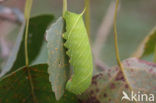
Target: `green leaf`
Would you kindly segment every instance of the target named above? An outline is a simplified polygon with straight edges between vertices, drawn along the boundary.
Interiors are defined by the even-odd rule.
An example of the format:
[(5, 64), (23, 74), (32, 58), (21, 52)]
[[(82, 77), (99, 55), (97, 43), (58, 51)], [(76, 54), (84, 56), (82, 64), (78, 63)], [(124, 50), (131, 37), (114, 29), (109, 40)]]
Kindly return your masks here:
[(22, 39), (24, 35), (23, 30), (24, 32), (25, 24), (26, 23), (23, 23), (20, 31), (17, 38), (16, 45), (14, 47), (12, 51), (12, 53), (7, 62), (4, 68), (1, 70), (0, 77), (2, 76), (12, 68), (17, 58), (18, 54), (18, 53), (20, 50), (20, 48), (22, 43)]
[[(44, 36), (47, 26), (53, 21), (54, 17), (51, 15), (42, 15), (40, 16), (32, 17), (30, 20), (29, 30), (28, 45), (29, 63), (31, 64), (38, 55), (40, 51), (42, 44), (44, 40)], [(9, 71), (11, 72), (18, 68), (23, 67), (21, 66), (25, 66), (25, 62), (24, 45), (24, 30), (25, 24), (23, 24), (21, 31), (18, 36), (16, 44), (12, 53), (12, 54), (9, 59), (0, 76), (4, 75), (5, 73)]]
[(57, 100), (58, 100), (63, 96), (66, 82), (68, 80), (69, 74), (69, 70), (70, 70), (69, 68), (68, 59), (65, 53), (65, 50), (63, 46), (63, 40), (62, 36), (64, 24), (63, 18), (60, 17), (56, 22), (57, 23), (53, 24), (47, 32), (47, 34), (46, 38), (48, 42), (47, 46), (48, 48), (48, 66), (49, 64), (48, 72), (50, 76), (49, 78), (52, 85), (52, 88), (55, 94)]
[(48, 53), (47, 42), (45, 40), (42, 45), (41, 49), (37, 57), (32, 63), (33, 64), (41, 64), (49, 62), (48, 61)]
[(134, 56), (141, 58), (145, 56), (147, 56), (153, 53), (154, 53), (155, 48), (156, 44), (156, 27), (154, 28), (153, 28), (151, 32), (150, 31), (149, 36), (148, 34), (140, 45), (138, 49), (135, 53)]
[[(123, 95), (123, 91), (127, 93), (130, 98), (131, 94), (131, 91), (133, 91), (136, 93), (140, 92), (140, 94), (142, 93), (146, 93), (147, 95), (152, 94), (156, 95), (156, 64), (155, 64), (137, 59), (135, 58), (131, 58), (124, 61), (123, 62), (125, 77), (123, 75), (118, 66), (114, 67), (110, 69), (106, 69), (104, 72), (94, 76), (92, 80), (92, 84), (88, 90), (82, 95), (81, 94), (81, 99), (83, 102), (84, 103), (91, 103), (89, 102), (96, 103), (120, 103)], [(131, 101), (123, 100), (123, 103), (134, 103)], [(128, 82), (125, 81), (126, 78)]]
[(24, 67), (17, 69), (14, 71), (0, 78), (0, 102), (3, 103), (77, 103), (77, 101), (76, 97), (72, 94), (66, 92), (62, 99), (60, 101), (56, 101), (54, 94), (52, 91), (51, 86), (49, 80), (49, 76), (47, 70), (48, 67), (47, 64), (39, 64), (37, 65), (31, 66), (28, 68)]

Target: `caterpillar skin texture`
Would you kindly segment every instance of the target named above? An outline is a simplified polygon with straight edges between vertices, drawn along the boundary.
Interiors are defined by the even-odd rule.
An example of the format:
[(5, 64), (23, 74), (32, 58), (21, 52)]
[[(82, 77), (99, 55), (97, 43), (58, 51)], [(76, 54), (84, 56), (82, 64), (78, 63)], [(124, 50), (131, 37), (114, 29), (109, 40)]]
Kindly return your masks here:
[(66, 31), (64, 35), (63, 36), (66, 41), (64, 45), (68, 50), (66, 53), (68, 55), (70, 59), (69, 61), (70, 63), (73, 67), (73, 73), (71, 77), (68, 81), (66, 85), (66, 89), (71, 92), (78, 95), (82, 93), (90, 86), (92, 77), (93, 68), (92, 55), (89, 41), (86, 29), (83, 20), (83, 16), (82, 18), (83, 13), (79, 14), (72, 13), (68, 11), (64, 13), (64, 18), (66, 22)]

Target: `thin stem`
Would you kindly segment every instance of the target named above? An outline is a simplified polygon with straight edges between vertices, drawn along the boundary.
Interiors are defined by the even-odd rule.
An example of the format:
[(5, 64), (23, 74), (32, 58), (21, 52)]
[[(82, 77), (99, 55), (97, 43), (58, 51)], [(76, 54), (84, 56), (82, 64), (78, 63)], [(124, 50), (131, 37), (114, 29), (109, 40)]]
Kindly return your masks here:
[(28, 42), (27, 44), (28, 36), (28, 30), (29, 24), (29, 20), (26, 21), (26, 25), (25, 38), (25, 57), (26, 61), (25, 59), (26, 65), (27, 68), (29, 65), (28, 50), (28, 44), (27, 46)]
[(85, 22), (88, 35), (90, 38), (90, 0), (85, 0), (85, 6), (86, 10), (85, 15)]
[(124, 72), (124, 68), (120, 60), (119, 52), (118, 45), (117, 32), (116, 19), (117, 21), (117, 14), (118, 10), (119, 0), (116, 0), (115, 12), (114, 17), (114, 33), (115, 47), (116, 59), (122, 73), (125, 80), (128, 85), (130, 90), (132, 90), (132, 89), (128, 81)]
[(29, 63), (28, 52), (28, 37), (29, 25), (29, 21), (31, 10), (32, 4), (32, 0), (28, 0), (26, 1), (25, 10), (25, 19), (26, 23), (25, 36), (25, 57), (26, 67), (29, 67)]
[(117, 13), (119, 2), (119, 0), (116, 0), (116, 4), (114, 18), (114, 34), (115, 46), (115, 50), (117, 62), (121, 70), (122, 71), (123, 71), (123, 67), (121, 63), (119, 53), (118, 44), (117, 31), (116, 21), (117, 17)]
[(154, 56), (154, 61), (156, 64), (156, 46), (155, 44)]
[(67, 10), (67, 0), (63, 0), (63, 17), (64, 15)]

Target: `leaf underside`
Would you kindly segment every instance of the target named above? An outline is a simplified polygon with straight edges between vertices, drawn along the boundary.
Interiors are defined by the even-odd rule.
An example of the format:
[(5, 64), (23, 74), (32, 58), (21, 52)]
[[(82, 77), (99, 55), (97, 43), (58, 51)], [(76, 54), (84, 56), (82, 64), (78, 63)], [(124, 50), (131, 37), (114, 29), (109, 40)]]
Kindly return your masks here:
[[(120, 103), (123, 95), (123, 91), (127, 93), (130, 97), (131, 93), (131, 91), (133, 91), (137, 94), (140, 90), (140, 93), (152, 94), (156, 95), (156, 64), (144, 61), (135, 58), (131, 58), (122, 62), (125, 70), (124, 71), (126, 77), (123, 76), (122, 72), (120, 71), (118, 66), (114, 67), (110, 69), (105, 69), (105, 71), (104, 72), (94, 76), (92, 80), (92, 84), (88, 90), (80, 97), (83, 102), (81, 103)], [(131, 101), (123, 100), (123, 103), (134, 103)], [(127, 79), (128, 83), (125, 80), (125, 78)]]
[(47, 45), (48, 49), (48, 62), (49, 68), (48, 66), (49, 79), (51, 83), (53, 91), (54, 91), (57, 100), (58, 100), (63, 96), (66, 83), (67, 79), (68, 81), (69, 73), (69, 67), (68, 58), (65, 53), (65, 50), (63, 44), (63, 40), (62, 36), (64, 24), (63, 18), (61, 16), (56, 22), (56, 23), (52, 25), (49, 29), (48, 31), (47, 29), (47, 34), (46, 38), (48, 43)]

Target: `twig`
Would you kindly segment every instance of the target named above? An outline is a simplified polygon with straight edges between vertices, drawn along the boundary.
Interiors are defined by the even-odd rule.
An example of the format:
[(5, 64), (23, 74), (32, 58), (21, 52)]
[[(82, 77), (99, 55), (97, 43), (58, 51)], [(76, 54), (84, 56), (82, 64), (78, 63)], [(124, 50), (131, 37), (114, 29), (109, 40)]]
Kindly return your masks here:
[(99, 55), (104, 43), (106, 40), (109, 34), (113, 24), (113, 20), (114, 14), (115, 3), (113, 2), (111, 2), (107, 11), (106, 16), (105, 16), (99, 29), (97, 35), (93, 48), (94, 54), (98, 59), (99, 57)]
[(0, 19), (15, 23), (20, 24), (24, 21), (24, 17), (22, 12), (20, 12), (20, 10), (16, 8), (9, 8), (4, 6), (0, 6)]
[(90, 0), (85, 0), (85, 6), (86, 10), (85, 15), (85, 22), (88, 35), (88, 36), (90, 40)]
[(117, 27), (116, 23), (117, 19), (117, 11), (119, 3), (119, 0), (116, 0), (115, 12), (114, 17), (114, 39), (115, 49), (116, 59), (119, 66), (122, 72), (124, 72), (124, 69), (122, 64), (121, 63), (119, 54), (118, 41)]
[(27, 69), (29, 66), (29, 60), (28, 47), (28, 37), (29, 33), (28, 35), (29, 27), (29, 21), (31, 13), (32, 4), (33, 0), (26, 0), (25, 9), (25, 16), (24, 14), (26, 24), (25, 37), (25, 59)]
[(8, 46), (8, 44), (4, 39), (3, 37), (0, 37), (0, 45), (2, 50), (2, 54), (1, 55), (3, 59), (4, 57), (4, 59), (9, 56), (9, 52), (10, 50)]
[(122, 73), (126, 82), (128, 85), (130, 90), (132, 91), (133, 90), (128, 81), (126, 77), (126, 74), (125, 74), (123, 65), (120, 60), (119, 52), (118, 43), (118, 37), (117, 39), (118, 36), (117, 31), (117, 27), (116, 23), (117, 19), (117, 12), (119, 4), (119, 0), (116, 0), (116, 3), (114, 17), (114, 38), (115, 50), (116, 58), (118, 65), (119, 66)]
[(8, 0), (0, 0), (0, 3), (2, 3)]
[(67, 10), (67, 0), (63, 0), (63, 17), (64, 15)]
[(97, 59), (96, 58), (95, 65), (98, 67), (100, 67), (98, 68), (104, 71), (109, 68), (108, 66), (104, 64), (101, 60)]
[(18, 21), (15, 16), (9, 15), (0, 15), (0, 19), (2, 20), (6, 20), (6, 21), (14, 23), (20, 24), (22, 23)]
[(10, 42), (6, 39), (7, 35), (8, 33), (9, 35), (9, 32), (13, 30), (14, 27), (12, 23), (0, 20), (0, 44), (1, 50), (0, 51), (1, 53), (0, 54), (1, 58), (5, 59), (9, 56), (10, 50)]

